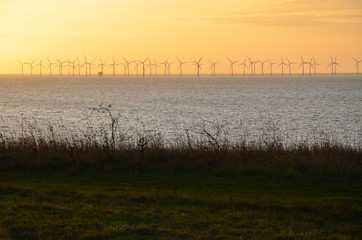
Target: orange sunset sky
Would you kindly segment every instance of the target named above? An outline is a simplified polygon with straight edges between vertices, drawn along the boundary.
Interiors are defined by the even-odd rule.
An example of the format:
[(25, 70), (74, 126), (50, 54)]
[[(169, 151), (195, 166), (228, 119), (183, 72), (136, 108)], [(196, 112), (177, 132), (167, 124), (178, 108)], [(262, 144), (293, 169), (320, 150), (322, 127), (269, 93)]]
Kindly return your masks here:
[[(221, 1), (197, 0), (83, 0), (0, 0), (0, 74), (20, 74), (20, 66), (16, 60), (25, 61), (49, 57), (49, 58), (72, 59), (87, 54), (88, 58), (98, 60), (100, 56), (109, 61), (113, 56), (120, 61), (123, 57), (131, 59), (143, 59), (147, 57), (161, 61), (169, 56), (174, 62), (176, 56), (185, 61), (191, 61), (204, 55), (205, 62), (201, 73), (209, 73), (209, 66), (205, 60), (210, 59), (219, 62), (218, 72), (229, 72), (229, 66), (226, 57), (243, 61), (247, 55), (254, 59), (270, 59), (275, 62), (279, 62), (281, 55), (295, 61), (300, 61), (300, 54), (308, 59), (313, 55), (321, 65), (319, 72), (328, 72), (329, 55), (337, 56), (340, 66), (339, 72), (354, 72), (355, 65), (352, 57), (362, 60), (362, 0), (225, 0)], [(194, 72), (194, 66), (185, 66), (185, 72)], [(178, 71), (173, 64), (173, 74)], [(241, 72), (239, 67), (234, 71)], [(293, 71), (298, 71), (295, 65)]]

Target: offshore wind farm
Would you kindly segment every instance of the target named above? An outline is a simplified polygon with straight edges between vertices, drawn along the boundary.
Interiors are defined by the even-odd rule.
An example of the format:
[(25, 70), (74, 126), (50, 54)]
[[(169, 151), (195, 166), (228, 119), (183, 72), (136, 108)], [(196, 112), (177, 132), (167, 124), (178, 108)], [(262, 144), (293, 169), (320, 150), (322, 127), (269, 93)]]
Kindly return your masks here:
[[(289, 69), (289, 75), (294, 74), (299, 74), (303, 75), (308, 74), (317, 74), (316, 68), (322, 66), (322, 65), (316, 62), (315, 56), (311, 57), (309, 62), (305, 61), (302, 55), (300, 59), (299, 71), (292, 72), (291, 65), (298, 63), (296, 62), (291, 62), (287, 57), (288, 63), (285, 63), (282, 55), (280, 62), (272, 62), (269, 58), (264, 61), (259, 60), (253, 61), (250, 57), (246, 56), (244, 62), (238, 65), (244, 66), (244, 71), (235, 72), (238, 75), (245, 75), (245, 69), (250, 69), (250, 75), (259, 75), (256, 71), (257, 67), (260, 67), (260, 75), (264, 75), (264, 65), (267, 65), (270, 71), (270, 75), (273, 75), (273, 65), (276, 65), (278, 72), (274, 72), (274, 74), (279, 74), (284, 75), (284, 68)], [(101, 56), (97, 68), (102, 74), (112, 74), (115, 78), (117, 69), (123, 67), (118, 75), (118, 76), (122, 76), (139, 75), (140, 73), (138, 67), (141, 66), (141, 75), (145, 77), (146, 76), (158, 75), (157, 67), (158, 69), (157, 59), (154, 59), (155, 65), (148, 56), (145, 60), (135, 60), (129, 61), (124, 58), (124, 62), (116, 63), (113, 56), (112, 59), (113, 63), (107, 64), (102, 59)], [(88, 63), (86, 55), (84, 56), (83, 64), (80, 64), (80, 58), (76, 57), (74, 61), (62, 61), (58, 59), (54, 59), (59, 63), (55, 66), (59, 69), (59, 75), (63, 77), (63, 69), (68, 67), (68, 76), (71, 76), (69, 69), (70, 67), (72, 70), (72, 75), (74, 78), (76, 69), (79, 77), (81, 75), (81, 71), (85, 76), (92, 76), (91, 72), (94, 61)], [(195, 64), (196, 66), (194, 73), (190, 72), (186, 75), (195, 75), (199, 76), (201, 74), (210, 75), (209, 71), (201, 72), (202, 58), (197, 61), (182, 62), (177, 56), (178, 65), (177, 70), (171, 71), (171, 65), (174, 63), (169, 63), (170, 58), (167, 58), (166, 61), (160, 64), (164, 66), (164, 76), (171, 75), (183, 75), (183, 66)], [(39, 76), (42, 76), (42, 69), (46, 67), (42, 63), (42, 56), (37, 64), (35, 59), (30, 62), (25, 62), (18, 60), (17, 61), (20, 66), (19, 74), (23, 75), (32, 75), (35, 68), (39, 69)], [(337, 61), (337, 56), (333, 59), (331, 55), (329, 64), (325, 64), (326, 67), (331, 69), (331, 75), (337, 74), (337, 67), (340, 68), (341, 66)], [(226, 57), (230, 65), (230, 75), (234, 75), (234, 65), (240, 62), (242, 60), (237, 60), (233, 61)], [(354, 57), (351, 57), (350, 65), (355, 61), (355, 72), (353, 73), (359, 74), (359, 64), (362, 60), (358, 60)], [(48, 57), (48, 62), (47, 69), (50, 69), (49, 76), (52, 76), (51, 66), (56, 63), (51, 62)], [(214, 69), (216, 64), (209, 60), (209, 65), (210, 69)], [(130, 71), (130, 67), (133, 63), (135, 71)], [(216, 71), (211, 71), (211, 75), (216, 75)], [(109, 69), (104, 70), (107, 65)], [(29, 68), (25, 66), (29, 64)], [(112, 72), (108, 72), (111, 68)]]
[(362, 235), (362, 11), (362, 0), (226, 0), (220, 1), (198, 0), (169, 1), (161, 0), (66, 0), (0, 0), (0, 239), (65, 240), (154, 240), (158, 239), (191, 240), (358, 240)]

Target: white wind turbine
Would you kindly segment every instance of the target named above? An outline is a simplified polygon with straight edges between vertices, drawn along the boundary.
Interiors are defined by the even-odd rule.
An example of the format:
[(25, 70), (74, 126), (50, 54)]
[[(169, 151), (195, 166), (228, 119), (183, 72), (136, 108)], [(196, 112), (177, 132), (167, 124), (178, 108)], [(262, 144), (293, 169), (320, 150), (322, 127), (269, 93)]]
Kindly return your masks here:
[(78, 56), (77, 61), (77, 66), (78, 72), (78, 76), (80, 76), (80, 73), (82, 65), (80, 64), (80, 60)]
[(210, 64), (211, 75), (215, 76), (216, 74), (216, 65), (217, 63), (213, 61), (209, 60)]
[(250, 63), (250, 67), (249, 65), (251, 71), (251, 75), (255, 75), (256, 64), (260, 61), (253, 61), (249, 58), (251, 57), (247, 57)]
[(264, 74), (264, 64), (268, 62), (268, 60), (263, 61), (257, 60), (259, 61), (261, 65), (261, 70), (263, 76)]
[(302, 67), (302, 75), (305, 75), (305, 64), (309, 64), (309, 62), (305, 62), (302, 56), (301, 57), (301, 65), (300, 63), (299, 68)]
[(273, 65), (278, 63), (271, 62), (271, 61), (272, 60), (268, 59), (269, 62), (270, 74), (273, 75)]
[(92, 74), (92, 67), (94, 64), (95, 60), (90, 61), (92, 62), (88, 62), (89, 71), (89, 75), (91, 78)]
[(329, 67), (331, 67), (332, 71), (332, 75), (335, 74), (336, 74), (336, 69), (338, 65), (338, 67), (340, 66), (338, 62), (337, 61), (337, 57), (335, 57), (334, 61), (332, 57), (332, 56), (330, 57), (331, 61), (328, 66)]
[(148, 62), (147, 67), (149, 67), (149, 73), (151, 77), (152, 75), (152, 69), (153, 65), (150, 59), (151, 58), (148, 58)]
[(173, 63), (172, 61), (171, 63), (167, 63), (167, 68), (168, 74), (170, 77), (171, 70), (171, 66)]
[(137, 67), (137, 74), (138, 76), (138, 63), (140, 65), (142, 65), (142, 73), (143, 77), (145, 76), (146, 64), (146, 63), (149, 59), (150, 58), (146, 58), (144, 61), (138, 60), (137, 59), (137, 64), (138, 62)]
[(72, 69), (72, 75), (74, 78), (75, 74), (76, 64), (77, 60), (79, 60), (78, 56), (73, 62), (70, 62), (69, 60), (69, 65), (71, 65)]
[(113, 76), (117, 75), (116, 74), (116, 66), (119, 66), (119, 62), (118, 64), (114, 58), (113, 56), (112, 59), (112, 63), (110, 64), (110, 68), (112, 68)]
[(125, 62), (124, 65), (125, 72), (129, 78), (130, 72), (130, 67), (129, 69), (130, 64), (134, 62), (135, 61), (129, 61), (124, 58), (123, 58)]
[(24, 64), (29, 64), (30, 65), (30, 69), (31, 77), (33, 75), (33, 71), (34, 67), (33, 65), (35, 61), (34, 59), (32, 62), (28, 62)]
[(228, 61), (229, 59), (230, 65), (231, 74), (233, 77), (234, 73), (234, 64), (240, 61), (233, 61), (227, 57)]
[(100, 71), (103, 75), (104, 70), (104, 66), (106, 66), (106, 62), (103, 62), (102, 57), (100, 57), (100, 62), (97, 67), (98, 69), (100, 66)]
[(311, 62), (311, 67), (313, 68), (313, 72), (315, 76), (316, 74), (316, 70), (317, 66), (320, 66), (320, 64), (316, 62), (315, 58), (313, 56)]
[(46, 68), (45, 67), (42, 63), (42, 56), (38, 65), (37, 63), (35, 66), (39, 66), (39, 73), (41, 77), (42, 75), (42, 68)]
[(282, 70), (282, 75), (284, 75), (284, 65), (288, 65), (284, 62), (283, 56), (281, 56), (281, 61), (278, 66), (278, 67), (281, 66)]
[(287, 69), (289, 69), (289, 75), (291, 75), (292, 67), (292, 65), (296, 64), (296, 62), (292, 62), (288, 59), (287, 58), (288, 64), (287, 65)]
[(167, 74), (168, 64), (168, 58), (163, 62), (159, 64), (164, 66), (164, 76), (168, 75)]
[(180, 71), (180, 76), (184, 75), (183, 74), (183, 65), (187, 63), (188, 62), (182, 62), (177, 56), (177, 59), (179, 63), (178, 68)]
[(243, 63), (238, 64), (241, 66), (243, 66), (243, 73), (245, 76), (246, 72), (246, 68), (250, 69), (248, 68), (250, 67), (246, 64), (247, 58), (245, 58)]
[(21, 66), (22, 76), (24, 76), (24, 65), (27, 64), (22, 62), (18, 60), (16, 61), (20, 62), (18, 63), (22, 65)]
[(87, 78), (88, 76), (88, 66), (89, 62), (87, 60), (86, 55), (84, 55), (84, 60), (85, 58), (84, 63), (82, 66), (85, 66), (85, 72)]
[(54, 62), (54, 63), (50, 61), (49, 57), (48, 60), (48, 67), (46, 68), (49, 68), (50, 72), (49, 73), (51, 77), (52, 75), (52, 65), (56, 65), (57, 63)]
[(155, 63), (151, 65), (154, 67), (155, 71), (155, 75), (158, 75), (158, 69), (159, 65), (156, 60), (155, 58), (154, 62)]
[(197, 72), (197, 76), (200, 76), (200, 72), (202, 64), (201, 63), (203, 57), (201, 57), (197, 62), (196, 60), (194, 61), (193, 62), (196, 67)]
[(360, 62), (361, 64), (362, 60), (357, 60), (354, 58), (352, 59), (356, 62), (356, 66), (357, 76), (359, 73), (359, 64)]

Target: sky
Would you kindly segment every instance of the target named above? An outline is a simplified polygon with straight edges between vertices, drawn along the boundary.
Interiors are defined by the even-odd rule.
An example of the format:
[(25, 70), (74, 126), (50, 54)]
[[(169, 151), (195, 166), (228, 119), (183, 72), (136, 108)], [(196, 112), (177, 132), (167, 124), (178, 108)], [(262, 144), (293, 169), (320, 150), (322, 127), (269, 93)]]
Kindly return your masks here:
[[(269, 58), (274, 62), (280, 62), (281, 56), (300, 63), (300, 55), (309, 60), (313, 55), (321, 65), (318, 72), (330, 72), (327, 67), (331, 56), (336, 56), (340, 65), (339, 72), (355, 72), (355, 64), (352, 57), (362, 60), (362, 0), (225, 0), (221, 1), (199, 0), (128, 0), (0, 0), (0, 74), (17, 74), (21, 72), (19, 61), (39, 61), (41, 57), (53, 59), (74, 59), (78, 57), (99, 60), (100, 57), (109, 62), (113, 56), (120, 61), (124, 58), (131, 59), (144, 59), (149, 57), (160, 62), (168, 57), (175, 62), (177, 56), (183, 61), (191, 61), (203, 57), (203, 67), (201, 73), (210, 73), (208, 59), (218, 62), (217, 73), (226, 73), (230, 71), (226, 57), (243, 62), (247, 55), (251, 58), (264, 60)], [(190, 64), (185, 66), (185, 72), (192, 73), (196, 71)], [(176, 62), (172, 67), (173, 74), (177, 72)], [(241, 66), (236, 66), (235, 72), (242, 72)], [(296, 65), (294, 71), (299, 71)], [(275, 69), (275, 73), (281, 70)]]

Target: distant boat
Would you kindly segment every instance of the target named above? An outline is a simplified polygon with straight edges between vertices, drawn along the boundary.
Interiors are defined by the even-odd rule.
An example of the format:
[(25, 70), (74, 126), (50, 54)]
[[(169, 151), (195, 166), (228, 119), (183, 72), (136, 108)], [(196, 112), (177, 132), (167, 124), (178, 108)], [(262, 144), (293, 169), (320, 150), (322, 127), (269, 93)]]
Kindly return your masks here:
[(101, 77), (103, 76), (103, 72), (98, 72), (98, 76)]

